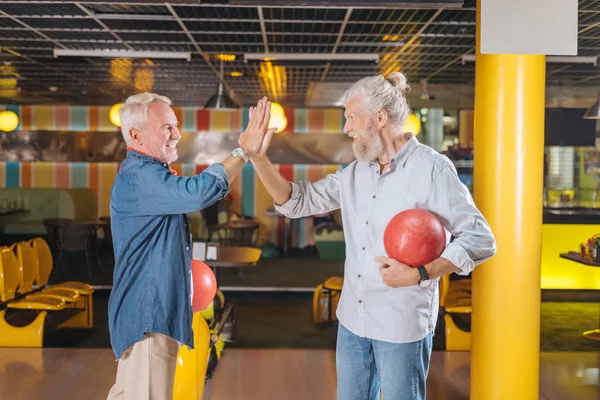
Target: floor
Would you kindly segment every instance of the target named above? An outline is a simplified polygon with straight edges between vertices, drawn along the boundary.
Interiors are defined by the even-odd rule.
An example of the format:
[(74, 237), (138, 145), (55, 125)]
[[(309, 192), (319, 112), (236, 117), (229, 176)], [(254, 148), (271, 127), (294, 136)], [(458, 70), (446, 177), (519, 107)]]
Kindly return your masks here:
[[(312, 293), (268, 292), (263, 293), (249, 292), (226, 292), (226, 299), (233, 303), (236, 320), (234, 328), (233, 343), (228, 343), (227, 348), (289, 349), (334, 349), (336, 343), (337, 325), (315, 325), (312, 321)], [(545, 352), (564, 351), (569, 352), (600, 351), (600, 344), (582, 337), (582, 332), (599, 327), (600, 304), (596, 303), (558, 302), (544, 302), (541, 306), (541, 324), (540, 351)], [(110, 290), (98, 290), (94, 295), (94, 329), (67, 329), (45, 332), (45, 347), (76, 348), (110, 348), (107, 308)], [(444, 351), (444, 329), (443, 318), (439, 318), (433, 344), (433, 350)]]
[[(207, 383), (205, 400), (335, 399), (335, 367), (334, 363), (335, 327), (317, 327), (311, 321), (312, 293), (242, 293), (228, 292), (226, 296), (236, 307), (235, 343), (229, 343), (213, 379)], [(69, 330), (47, 335), (45, 349), (22, 349), (0, 348), (0, 400), (106, 399), (106, 394), (113, 383), (116, 365), (110, 348), (106, 310), (109, 290), (97, 290), (94, 300), (94, 330)], [(546, 302), (542, 304), (541, 323), (541, 400), (600, 400), (600, 347), (581, 336), (581, 332), (598, 326), (599, 304), (589, 302)], [(240, 275), (234, 270), (223, 274), (224, 283), (232, 287), (314, 287), (329, 276), (341, 274), (343, 266), (338, 262), (299, 258), (286, 261), (284, 268), (279, 260), (266, 260), (256, 267), (245, 271)], [(428, 381), (428, 398), (436, 400), (461, 400), (469, 398), (469, 353), (450, 353), (434, 351)], [(67, 265), (60, 271), (63, 279), (86, 280), (85, 269), (77, 268), (75, 258), (73, 265)], [(97, 284), (110, 284), (111, 259), (104, 263), (106, 268), (94, 277)], [(434, 349), (443, 351), (443, 335), (436, 335)]]
[[(227, 349), (219, 363), (214, 378), (207, 384), (204, 400), (266, 400), (275, 399), (298, 400), (331, 400), (335, 398), (335, 353), (330, 350), (295, 350)], [(111, 349), (61, 349), (57, 348), (31, 349), (1, 348), (0, 353), (0, 400), (58, 400), (71, 399), (104, 400), (114, 378), (116, 365)], [(600, 396), (600, 353), (585, 352), (581, 353), (541, 353), (540, 400), (598, 400)], [(428, 398), (438, 400), (465, 400), (469, 398), (469, 353), (455, 352), (433, 352), (428, 381)]]

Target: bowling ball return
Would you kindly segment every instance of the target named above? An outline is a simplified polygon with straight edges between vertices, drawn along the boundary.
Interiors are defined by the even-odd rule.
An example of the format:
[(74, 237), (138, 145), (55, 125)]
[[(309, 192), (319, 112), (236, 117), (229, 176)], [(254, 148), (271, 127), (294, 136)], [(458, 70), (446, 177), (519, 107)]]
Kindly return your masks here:
[(209, 379), (213, 376), (219, 361), (220, 361), (226, 342), (232, 340), (233, 334), (233, 329), (235, 325), (234, 307), (232, 303), (226, 302), (222, 291), (218, 289), (213, 301), (201, 314), (205, 319), (208, 325), (210, 333), (209, 350), (207, 365), (206, 378)]

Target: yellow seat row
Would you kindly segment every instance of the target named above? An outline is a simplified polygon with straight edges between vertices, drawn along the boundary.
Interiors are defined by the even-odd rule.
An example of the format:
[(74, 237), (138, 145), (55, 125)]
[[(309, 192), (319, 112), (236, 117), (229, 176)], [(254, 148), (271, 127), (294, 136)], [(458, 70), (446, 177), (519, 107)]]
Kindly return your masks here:
[[(79, 282), (66, 282), (55, 285), (48, 286), (48, 279), (53, 267), (52, 254), (46, 242), (40, 238), (35, 238), (27, 242), (18, 242), (9, 247), (0, 247), (0, 347), (42, 347), (44, 330), (46, 325), (48, 313), (62, 313), (63, 321), (55, 327), (67, 328), (84, 327), (89, 328), (93, 326), (93, 316), (92, 295), (94, 291), (93, 287), (87, 284)], [(7, 311), (13, 316), (20, 316), (19, 312), (15, 313), (9, 310), (30, 310), (37, 314), (34, 320), (22, 326), (15, 326), (7, 320)]]
[(332, 276), (326, 280), (323, 284), (318, 285), (315, 290), (313, 297), (313, 307), (312, 314), (314, 323), (317, 324), (326, 322), (326, 323), (330, 324), (337, 319), (336, 312), (337, 306), (339, 302), (344, 280), (344, 278), (340, 276)]
[(469, 351), (471, 347), (471, 333), (460, 328), (456, 323), (452, 316), (459, 317), (463, 314), (471, 314), (472, 310), (471, 297), (471, 279), (464, 279), (451, 281), (449, 275), (444, 275), (440, 280), (440, 306), (444, 312), (445, 338), (445, 347), (446, 351)]
[[(447, 275), (440, 278), (440, 306), (443, 313), (445, 325), (445, 338), (446, 350), (451, 351), (469, 351), (471, 344), (471, 333), (460, 328), (452, 317), (459, 317), (472, 313), (471, 294), (471, 279), (454, 280), (450, 282), (450, 276)], [(343, 285), (343, 277), (337, 276), (332, 276), (326, 280), (323, 284), (318, 285), (314, 293), (313, 300), (313, 321), (315, 324), (324, 323), (330, 323), (337, 319), (335, 313)]]

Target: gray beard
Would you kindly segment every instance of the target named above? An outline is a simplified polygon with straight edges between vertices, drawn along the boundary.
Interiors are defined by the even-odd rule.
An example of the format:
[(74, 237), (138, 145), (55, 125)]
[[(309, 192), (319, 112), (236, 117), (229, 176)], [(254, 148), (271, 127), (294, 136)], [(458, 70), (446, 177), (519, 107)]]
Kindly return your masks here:
[(353, 143), (353, 151), (355, 156), (359, 161), (366, 162), (370, 162), (376, 160), (383, 151), (383, 142), (380, 136), (376, 134), (365, 137), (361, 137), (357, 142)]

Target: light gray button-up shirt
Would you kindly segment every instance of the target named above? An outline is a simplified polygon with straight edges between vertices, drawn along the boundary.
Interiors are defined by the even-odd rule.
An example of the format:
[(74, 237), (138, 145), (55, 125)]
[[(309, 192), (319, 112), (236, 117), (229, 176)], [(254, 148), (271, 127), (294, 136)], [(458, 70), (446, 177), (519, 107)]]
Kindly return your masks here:
[(383, 242), (383, 234), (388, 222), (398, 213), (404, 210), (416, 208), (428, 210), (438, 217), (447, 231), (448, 240), (451, 234), (456, 238), (448, 244), (441, 256), (449, 260), (460, 269), (460, 274), (469, 274), (476, 265), (495, 255), (495, 241), (488, 223), (477, 209), (467, 188), (458, 178), (455, 167), (450, 160), (412, 137), (392, 159), (388, 170), (380, 175), (379, 164), (355, 161), (342, 170), (314, 183), (303, 181), (293, 184), (291, 200), (275, 208), (288, 217), (297, 218), (329, 212), (341, 208), (346, 247), (346, 256), (343, 289), (337, 311), (338, 320), (349, 330), (359, 336), (383, 341), (399, 343), (419, 341), (435, 329), (439, 304), (438, 279), (433, 279), (430, 286), (423, 288), (416, 286), (393, 288), (383, 283), (376, 257), (386, 255)]

